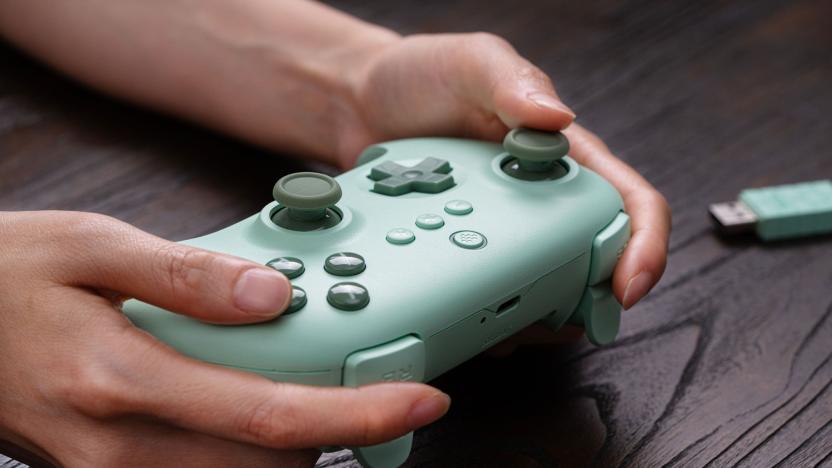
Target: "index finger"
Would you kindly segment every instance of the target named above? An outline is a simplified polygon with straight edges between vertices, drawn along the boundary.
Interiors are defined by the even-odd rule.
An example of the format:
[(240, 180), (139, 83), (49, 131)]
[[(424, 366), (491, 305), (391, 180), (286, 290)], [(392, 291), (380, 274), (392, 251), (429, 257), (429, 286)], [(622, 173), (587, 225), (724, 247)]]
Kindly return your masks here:
[[(119, 340), (121, 362), (118, 367), (130, 370), (87, 379), (93, 386), (82, 390), (100, 404), (92, 405), (92, 415), (98, 417), (115, 417), (127, 414), (139, 414), (155, 417), (182, 428), (231, 440), (280, 449), (306, 448), (333, 445), (356, 446), (372, 445), (396, 438), (436, 420), (447, 411), (450, 401), (447, 395), (427, 385), (416, 383), (384, 383), (355, 388), (309, 386), (275, 382), (253, 374), (204, 363), (185, 357), (148, 335), (128, 326)], [(90, 372), (102, 372), (100, 367)]]
[(610, 182), (622, 196), (626, 210), (631, 218), (632, 228), (632, 236), (614, 272), (612, 286), (616, 297), (625, 309), (632, 307), (658, 282), (665, 269), (669, 236), (671, 228), (671, 213), (665, 198), (643, 177), (631, 167), (613, 155), (605, 144), (595, 135), (579, 125), (574, 124), (563, 131), (570, 140), (570, 155), (581, 164), (596, 172)]

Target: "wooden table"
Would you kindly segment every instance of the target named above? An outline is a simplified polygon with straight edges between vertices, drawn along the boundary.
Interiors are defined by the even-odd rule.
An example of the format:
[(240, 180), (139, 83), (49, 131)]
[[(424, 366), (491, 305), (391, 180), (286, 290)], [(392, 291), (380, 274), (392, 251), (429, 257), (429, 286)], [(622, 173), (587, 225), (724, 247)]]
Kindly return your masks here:
[[(433, 382), (455, 399), (448, 416), (417, 434), (409, 466), (484, 466), (489, 467), (620, 466), (832, 466), (832, 236), (766, 245), (748, 238), (726, 243), (713, 234), (705, 208), (709, 202), (731, 200), (741, 188), (832, 177), (832, 3), (827, 0), (730, 2), (722, 1), (487, 2), (471, 0), (385, 2), (338, 0), (336, 6), (406, 33), (487, 30), (507, 37), (521, 52), (552, 75), (563, 98), (578, 112), (580, 122), (599, 133), (620, 156), (641, 171), (668, 198), (675, 216), (668, 273), (647, 299), (626, 314), (618, 343), (599, 350), (583, 342), (560, 348), (527, 348), (506, 359), (479, 357)], [(51, 73), (6, 46), (0, 50), (0, 210), (62, 209), (104, 212), (171, 240), (208, 233), (258, 210), (270, 197), (270, 186), (280, 175), (310, 166), (105, 98)], [(322, 460), (326, 466), (350, 465), (348, 453)]]

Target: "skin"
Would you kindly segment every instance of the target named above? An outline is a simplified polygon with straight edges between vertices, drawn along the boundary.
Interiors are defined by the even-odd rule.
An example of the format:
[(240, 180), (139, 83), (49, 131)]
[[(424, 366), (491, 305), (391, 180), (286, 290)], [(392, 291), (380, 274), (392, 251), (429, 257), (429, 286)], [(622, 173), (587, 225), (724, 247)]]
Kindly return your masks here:
[[(319, 388), (280, 383), (187, 359), (130, 325), (119, 310), (120, 301), (130, 296), (209, 322), (241, 323), (272, 319), (286, 308), (289, 281), (280, 274), (241, 259), (174, 244), (102, 215), (68, 212), (9, 212), (0, 214), (0, 355), (14, 358), (0, 360), (0, 437), (63, 466), (120, 466), (177, 463), (182, 466), (310, 466), (319, 454), (307, 447), (374, 444), (394, 438), (440, 418), (451, 404), (447, 395), (425, 384), (385, 383), (358, 388)], [(566, 132), (572, 146), (571, 156), (608, 179), (621, 192), (633, 224), (633, 236), (615, 271), (612, 289), (627, 309), (644, 296), (663, 274), (671, 218), (665, 199), (634, 170), (616, 158), (598, 137), (573, 122), (575, 114), (559, 100), (550, 79), (500, 38), (486, 33), (401, 36), (318, 4), (297, 0), (141, 0), (114, 2), (107, 0), (6, 0), (0, 3), (0, 34), (57, 69), (104, 92), (193, 121), (270, 148), (306, 155), (348, 169), (368, 143), (410, 136), (445, 135), (500, 140), (508, 129), (519, 125)], [(505, 352), (520, 342), (545, 342), (574, 337), (574, 330), (558, 336), (532, 327), (496, 351)]]

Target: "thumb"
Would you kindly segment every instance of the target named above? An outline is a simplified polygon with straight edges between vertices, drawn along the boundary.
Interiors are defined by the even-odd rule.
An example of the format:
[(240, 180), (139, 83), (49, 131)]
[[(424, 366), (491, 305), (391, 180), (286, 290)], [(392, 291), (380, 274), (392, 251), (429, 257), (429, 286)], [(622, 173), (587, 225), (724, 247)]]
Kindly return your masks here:
[(199, 249), (167, 241), (139, 230), (127, 224), (105, 216), (86, 215), (81, 227), (73, 238), (73, 252), (82, 252), (75, 258), (70, 258), (62, 270), (63, 282), (88, 287), (109, 290), (205, 321), (216, 323), (247, 323), (268, 320), (285, 310), (291, 298), (291, 285), (284, 275), (272, 269), (240, 258)]
[(466, 72), (466, 88), (473, 98), (479, 101), (481, 106), (497, 115), (504, 125), (510, 128), (521, 126), (550, 130), (561, 130), (569, 126), (576, 117), (575, 113), (559, 98), (550, 78), (540, 69), (520, 55), (508, 42), (497, 36), (489, 34), (479, 34), (469, 38), (468, 46), (462, 49), (466, 56), (459, 59), (463, 64), (467, 60), (468, 64)]

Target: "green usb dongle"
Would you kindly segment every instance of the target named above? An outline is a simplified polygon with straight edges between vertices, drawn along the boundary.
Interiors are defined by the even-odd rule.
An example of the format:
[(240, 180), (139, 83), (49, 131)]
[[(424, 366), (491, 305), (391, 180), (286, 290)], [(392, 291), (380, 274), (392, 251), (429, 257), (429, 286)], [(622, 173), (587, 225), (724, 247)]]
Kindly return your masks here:
[(753, 230), (764, 241), (832, 233), (832, 180), (818, 181), (743, 190), (740, 194), (738, 201), (714, 204), (710, 205), (710, 213), (719, 230), (727, 234), (734, 234)]

